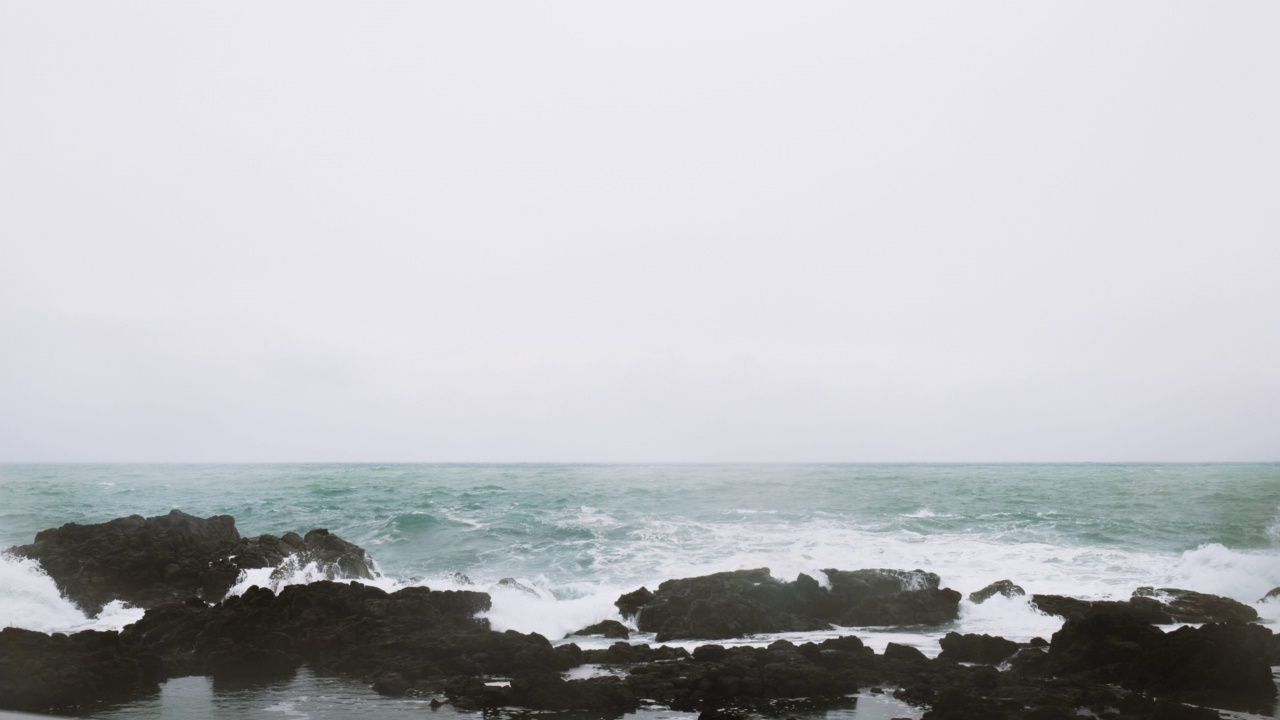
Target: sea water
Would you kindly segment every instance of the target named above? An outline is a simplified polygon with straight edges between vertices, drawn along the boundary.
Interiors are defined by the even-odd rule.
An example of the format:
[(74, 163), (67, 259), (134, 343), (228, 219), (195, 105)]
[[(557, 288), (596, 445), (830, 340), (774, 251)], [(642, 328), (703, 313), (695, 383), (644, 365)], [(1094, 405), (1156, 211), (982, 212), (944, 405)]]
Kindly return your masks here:
[[(620, 594), (667, 579), (762, 566), (784, 581), (805, 573), (823, 581), (822, 569), (919, 568), (940, 574), (943, 585), (966, 594), (1005, 578), (1032, 592), (1095, 599), (1126, 599), (1138, 586), (1177, 587), (1231, 597), (1256, 607), (1265, 623), (1280, 631), (1280, 602), (1257, 602), (1280, 583), (1280, 464), (1140, 465), (73, 465), (0, 464), (0, 547), (32, 542), (35, 532), (69, 522), (92, 523), (130, 514), (155, 515), (177, 508), (199, 516), (232, 514), (243, 536), (325, 528), (369, 550), (382, 576), (371, 582), (389, 590), (411, 585), (482, 590), (494, 596), (487, 617), (495, 629), (540, 633), (557, 643), (578, 628), (617, 616), (613, 603)], [(63, 598), (33, 562), (0, 556), (0, 624), (50, 631), (124, 627), (142, 612), (117, 603), (91, 618)], [(962, 600), (958, 622), (931, 630), (879, 628), (786, 635), (795, 641), (852, 633), (880, 651), (889, 641), (911, 644), (934, 656), (945, 631), (991, 633), (1022, 641), (1052, 635), (1062, 620), (1037, 612), (1025, 599), (998, 597), (978, 605)], [(273, 583), (269, 570), (249, 573), (234, 590), (311, 581), (315, 569), (302, 567)], [(572, 638), (586, 648), (610, 641)], [(739, 642), (766, 644), (773, 636), (748, 638)], [(319, 696), (302, 686), (293, 695)]]

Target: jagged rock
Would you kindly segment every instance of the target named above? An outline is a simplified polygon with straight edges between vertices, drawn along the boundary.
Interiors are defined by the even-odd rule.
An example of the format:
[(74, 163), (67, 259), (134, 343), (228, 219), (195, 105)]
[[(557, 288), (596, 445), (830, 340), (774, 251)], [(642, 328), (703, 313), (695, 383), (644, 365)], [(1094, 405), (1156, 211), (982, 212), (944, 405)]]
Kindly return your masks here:
[(912, 646), (889, 642), (882, 656), (887, 660), (911, 662), (925, 661), (929, 658), (920, 650)]
[(1116, 683), (1127, 688), (1186, 702), (1245, 710), (1271, 706), (1277, 694), (1266, 656), (1272, 633), (1264, 627), (1240, 623), (1208, 624), (1200, 628), (1184, 627), (1166, 634), (1134, 613), (1123, 611), (1099, 611), (1068, 620), (1052, 639), (1049, 652), (1049, 671), (1061, 675), (1082, 675), (1095, 682)]
[(571, 633), (572, 636), (602, 636), (607, 638), (628, 639), (630, 635), (629, 629), (623, 624), (613, 620), (604, 620)]
[(1280, 587), (1276, 587), (1268, 592), (1263, 597), (1259, 599), (1258, 603), (1280, 599)]
[(832, 614), (835, 624), (846, 626), (939, 625), (955, 620), (958, 616), (959, 593), (953, 590), (939, 588), (940, 578), (935, 574), (918, 570), (908, 571), (877, 569), (846, 571), (824, 570), (831, 584), (829, 594), (839, 610)]
[(71, 635), (43, 633), (9, 627), (0, 630), (0, 709), (37, 712), (65, 712), (91, 709), (107, 703), (128, 701), (158, 691), (159, 684), (165, 677), (160, 658), (153, 654), (138, 652), (124, 644), (116, 632), (85, 631)]
[(654, 594), (643, 590), (623, 596), (616, 604), (621, 610), (636, 609), (639, 630), (656, 633), (659, 642), (675, 639), (725, 639), (760, 633), (818, 630), (833, 624), (845, 626), (939, 625), (956, 619), (960, 594), (950, 589), (939, 589), (939, 576), (926, 572), (875, 569), (850, 571), (825, 570), (831, 587), (823, 588), (814, 578), (802, 574), (792, 584), (775, 580), (765, 568), (665, 581)]
[(631, 618), (636, 616), (641, 608), (653, 599), (654, 593), (645, 587), (642, 587), (637, 590), (629, 593), (624, 594), (615, 602), (615, 606), (619, 609), (620, 614), (625, 618)]
[(537, 591), (511, 577), (507, 577), (499, 580), (496, 584), (497, 587), (509, 590), (513, 590), (531, 597), (540, 597)]
[(788, 585), (773, 578), (765, 567), (760, 569), (718, 573), (706, 576), (665, 581), (639, 611), (636, 625), (642, 632), (654, 632), (659, 643), (674, 639), (725, 639), (760, 633), (770, 633), (821, 629), (827, 626), (826, 622), (796, 614), (789, 608)]
[(1166, 588), (1139, 587), (1135, 591), (1131, 601), (1141, 598), (1149, 598), (1161, 603), (1174, 623), (1188, 623), (1226, 622), (1230, 621), (1251, 622), (1258, 619), (1258, 614), (1254, 608), (1229, 598), (1182, 589)]
[(994, 582), (980, 590), (971, 593), (968, 597), (969, 601), (975, 604), (979, 604), (996, 595), (1001, 595), (1009, 598), (1026, 595), (1025, 590), (1021, 587), (1006, 579)]
[(145, 518), (135, 515), (90, 525), (71, 523), (37, 533), (34, 543), (9, 549), (9, 553), (37, 560), (63, 594), (93, 616), (108, 602), (119, 599), (144, 609), (194, 596), (219, 601), (239, 579), (242, 570), (276, 566), (290, 556), (297, 556), (302, 563), (318, 562), (330, 577), (372, 578), (372, 562), (362, 549), (323, 530), (313, 530), (304, 538), (290, 532), (281, 538), (269, 535), (241, 539), (232, 517), (224, 515), (199, 518), (175, 509), (166, 515)]
[(1151, 598), (1135, 597), (1127, 601), (1088, 601), (1063, 596), (1035, 594), (1031, 598), (1032, 604), (1044, 613), (1061, 616), (1066, 619), (1076, 619), (1099, 612), (1119, 612), (1137, 616), (1146, 622), (1153, 624), (1169, 624), (1174, 622), (1161, 603)]
[(1019, 648), (1018, 644), (1005, 638), (983, 634), (962, 634), (950, 632), (939, 641), (942, 651), (938, 657), (956, 661), (997, 665), (1015, 654)]

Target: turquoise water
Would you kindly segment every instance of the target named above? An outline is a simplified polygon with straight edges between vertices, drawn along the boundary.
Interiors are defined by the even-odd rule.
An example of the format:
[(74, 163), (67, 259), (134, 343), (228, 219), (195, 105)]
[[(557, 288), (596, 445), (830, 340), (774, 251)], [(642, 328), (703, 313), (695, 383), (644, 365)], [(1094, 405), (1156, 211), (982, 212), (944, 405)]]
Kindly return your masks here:
[[(931, 570), (964, 595), (1005, 577), (1033, 592), (1058, 593), (1088, 598), (1127, 597), (1139, 585), (1179, 587), (1224, 595), (1255, 605), (1267, 623), (1280, 629), (1280, 604), (1256, 602), (1280, 581), (1280, 464), (1190, 465), (18, 465), (0, 465), (0, 547), (30, 542), (37, 531), (69, 522), (98, 522), (127, 514), (159, 515), (175, 507), (197, 515), (233, 514), (243, 535), (327, 528), (369, 550), (383, 575), (376, 583), (389, 589), (407, 585), (481, 588), (495, 597), (489, 619), (495, 628), (540, 632), (557, 642), (577, 628), (616, 615), (612, 603), (620, 593), (675, 577), (764, 565), (783, 580), (829, 568), (882, 567)], [(63, 600), (35, 567), (0, 558), (0, 623), (49, 630), (124, 626), (138, 611), (118, 607), (88, 619)], [(937, 637), (949, 629), (997, 634), (1020, 640), (1052, 634), (1061, 620), (1041, 615), (1021, 599), (998, 599), (976, 606), (963, 601), (958, 623), (927, 631), (887, 628), (855, 630), (873, 648), (895, 640), (937, 654)], [(268, 580), (264, 574), (246, 578), (237, 591)], [(307, 582), (312, 576), (300, 571), (283, 582)], [(513, 578), (524, 590), (497, 582)]]

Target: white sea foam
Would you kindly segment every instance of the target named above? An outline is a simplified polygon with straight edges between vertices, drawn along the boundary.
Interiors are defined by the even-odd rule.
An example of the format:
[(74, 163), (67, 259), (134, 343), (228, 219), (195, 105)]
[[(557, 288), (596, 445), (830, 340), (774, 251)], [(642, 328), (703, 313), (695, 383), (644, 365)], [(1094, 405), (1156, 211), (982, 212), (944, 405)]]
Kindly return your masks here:
[(75, 632), (83, 630), (118, 630), (142, 617), (143, 611), (118, 601), (111, 602), (94, 618), (90, 618), (74, 604), (61, 595), (52, 579), (41, 569), (36, 561), (0, 552), (0, 627), (17, 627), (44, 632)]

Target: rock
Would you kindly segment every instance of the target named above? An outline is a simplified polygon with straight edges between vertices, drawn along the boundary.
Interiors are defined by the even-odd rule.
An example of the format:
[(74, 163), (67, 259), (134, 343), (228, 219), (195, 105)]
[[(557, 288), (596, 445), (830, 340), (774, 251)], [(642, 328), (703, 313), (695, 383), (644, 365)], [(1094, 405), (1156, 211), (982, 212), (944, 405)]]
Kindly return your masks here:
[(1143, 598), (1147, 598), (1160, 602), (1174, 623), (1199, 623), (1236, 621), (1243, 622), (1251, 622), (1259, 619), (1255, 609), (1233, 599), (1187, 590), (1171, 588), (1155, 589), (1151, 587), (1140, 587), (1135, 590), (1131, 602)]
[(1026, 595), (1025, 590), (1021, 587), (1006, 579), (994, 582), (980, 590), (971, 593), (968, 597), (969, 601), (975, 604), (979, 604), (996, 595), (1000, 595), (1009, 598)]
[(583, 628), (571, 634), (573, 636), (602, 636), (607, 638), (628, 639), (630, 635), (629, 629), (621, 623), (613, 620), (605, 620)]
[(663, 582), (653, 596), (637, 613), (637, 627), (643, 632), (654, 632), (659, 643), (677, 639), (723, 639), (741, 637), (752, 634), (825, 629), (828, 623), (792, 612), (789, 607), (788, 585), (772, 578), (766, 567)]
[(1260, 603), (1280, 599), (1280, 587), (1277, 587), (1271, 590), (1258, 601)]
[(540, 597), (537, 591), (510, 577), (500, 579), (496, 584), (496, 587), (519, 592), (527, 596), (536, 598)]
[(1046, 614), (1057, 615), (1067, 619), (1080, 618), (1093, 613), (1119, 612), (1137, 616), (1146, 622), (1153, 624), (1171, 624), (1173, 620), (1161, 603), (1151, 598), (1135, 597), (1127, 601), (1088, 601), (1063, 596), (1035, 594), (1031, 598), (1032, 605)]
[(942, 648), (939, 658), (963, 662), (997, 665), (1017, 653), (1019, 647), (1017, 643), (1001, 637), (982, 634), (962, 634), (950, 632), (939, 641)]
[(1209, 624), (1199, 628), (1184, 627), (1167, 634), (1146, 622), (1138, 614), (1122, 611), (1097, 611), (1079, 618), (1069, 619), (1052, 639), (1049, 652), (1049, 671), (1061, 675), (1082, 675), (1095, 682), (1116, 683), (1126, 688), (1186, 702), (1243, 710), (1269, 709), (1277, 694), (1266, 656), (1273, 634), (1262, 626), (1241, 623)]
[(160, 658), (153, 654), (139, 652), (123, 643), (116, 632), (84, 631), (73, 635), (49, 634), (9, 627), (0, 630), (0, 709), (36, 712), (81, 712), (110, 703), (130, 701), (158, 691), (159, 684), (165, 677)]
[(910, 662), (928, 661), (927, 656), (916, 647), (891, 642), (888, 643), (882, 656), (887, 660)]
[(615, 602), (615, 606), (619, 609), (620, 614), (625, 618), (631, 618), (636, 616), (641, 608), (653, 599), (654, 594), (645, 587), (642, 587), (637, 590), (623, 595)]
[(638, 629), (656, 634), (659, 642), (677, 639), (728, 639), (752, 634), (818, 630), (833, 624), (848, 626), (880, 626), (939, 625), (956, 619), (960, 594), (952, 590), (939, 588), (939, 576), (926, 572), (876, 569), (851, 571), (825, 570), (831, 588), (825, 588), (806, 574), (789, 584), (774, 579), (765, 568), (665, 581), (653, 594), (643, 589), (622, 597), (615, 603), (624, 614), (635, 609)]
[(329, 577), (373, 578), (372, 562), (362, 549), (323, 530), (313, 530), (304, 538), (288, 532), (282, 539), (269, 535), (241, 539), (232, 517), (223, 515), (200, 519), (176, 509), (165, 515), (146, 518), (136, 515), (91, 525), (71, 523), (37, 533), (34, 543), (9, 549), (13, 554), (37, 560), (62, 593), (92, 616), (111, 600), (122, 600), (143, 609), (194, 596), (215, 602), (223, 598), (245, 569), (275, 567), (293, 555), (303, 564), (317, 562)]

